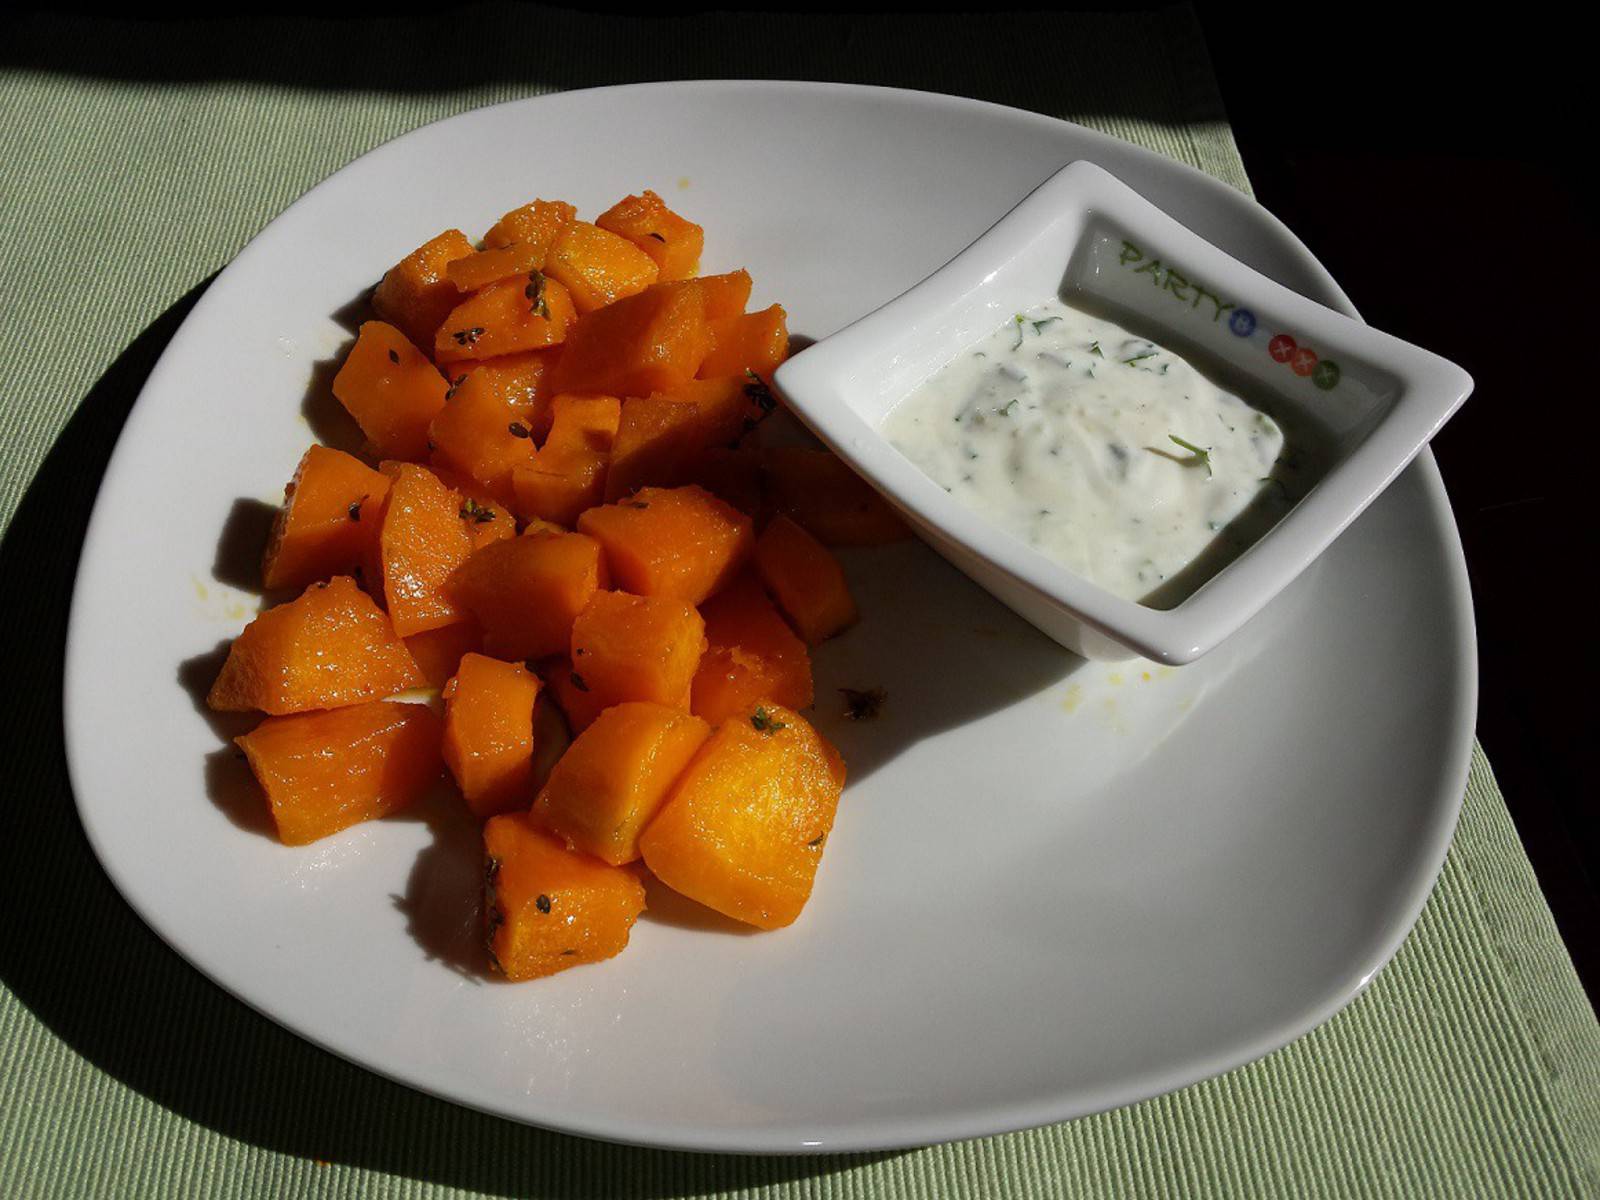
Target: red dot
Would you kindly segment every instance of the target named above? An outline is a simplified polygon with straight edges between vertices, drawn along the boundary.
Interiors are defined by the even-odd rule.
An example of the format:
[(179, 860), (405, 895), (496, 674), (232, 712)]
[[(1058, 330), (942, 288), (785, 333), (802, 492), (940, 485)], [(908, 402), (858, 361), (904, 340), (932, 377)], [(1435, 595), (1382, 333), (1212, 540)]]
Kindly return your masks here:
[(1268, 352), (1274, 360), (1281, 363), (1287, 362), (1296, 349), (1297, 344), (1294, 338), (1286, 334), (1279, 334), (1272, 338), (1268, 346)]
[(1299, 348), (1294, 353), (1290, 361), (1291, 369), (1299, 376), (1311, 376), (1318, 362), (1318, 356), (1314, 351), (1308, 348)]

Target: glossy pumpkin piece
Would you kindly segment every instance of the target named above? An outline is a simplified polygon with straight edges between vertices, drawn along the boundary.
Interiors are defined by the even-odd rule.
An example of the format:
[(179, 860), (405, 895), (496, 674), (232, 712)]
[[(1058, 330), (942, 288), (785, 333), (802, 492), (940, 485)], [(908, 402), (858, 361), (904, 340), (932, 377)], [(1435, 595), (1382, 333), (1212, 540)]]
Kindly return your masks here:
[(788, 356), (788, 335), (785, 310), (778, 304), (758, 312), (710, 321), (712, 346), (697, 372), (701, 378), (711, 379), (726, 376), (743, 376), (751, 372), (763, 380), (770, 379), (772, 373)]
[(572, 221), (565, 228), (547, 254), (545, 273), (566, 287), (578, 312), (588, 314), (624, 298), (638, 294), (658, 280), (658, 268), (653, 259), (624, 237), (584, 221)]
[(552, 399), (550, 433), (531, 461), (514, 472), (512, 482), (517, 509), (522, 517), (571, 527), (581, 512), (603, 501), (611, 445), (620, 417), (620, 403), (614, 396), (563, 394)]
[(448, 372), (450, 363), (462, 360), (486, 359), (542, 349), (562, 342), (577, 314), (567, 290), (556, 280), (537, 271), (489, 285), (458, 304), (444, 319), (432, 343), (435, 359)]
[(638, 596), (616, 591), (598, 591), (574, 622), (571, 639), (571, 663), (602, 707), (630, 701), (647, 701), (687, 709), (692, 684), (706, 645), (704, 621), (698, 611), (686, 602), (663, 597)]
[(645, 864), (669, 887), (728, 916), (766, 930), (793, 924), (808, 900), (845, 781), (845, 767), (837, 751), (798, 714), (780, 706), (764, 704), (723, 721), (680, 778), (667, 801), (639, 840)]
[(287, 845), (305, 845), (364, 821), (380, 818), (412, 806), (440, 778), (440, 719), (425, 705), (377, 701), (335, 710), (269, 718), (250, 733), (235, 739), (266, 795), (279, 839)]
[(459, 292), (448, 276), (448, 264), (474, 253), (472, 244), (460, 230), (449, 229), (422, 245), (388, 271), (374, 290), (371, 301), (374, 312), (382, 320), (396, 327), (417, 347), (431, 347), (437, 329), (460, 299)]
[(363, 323), (355, 343), (333, 381), (332, 392), (362, 430), (374, 455), (380, 458), (419, 462), (428, 456), (428, 426), (444, 405), (448, 384), (432, 362), (408, 340), (400, 330), (382, 321)]
[(646, 906), (644, 888), (634, 873), (568, 849), (561, 841), (535, 826), (526, 814), (507, 814), (491, 818), (484, 827), (486, 933), (491, 962), (511, 981), (545, 977), (568, 968), (613, 957), (626, 947), (633, 923)]
[(514, 468), (531, 464), (535, 455), (532, 421), (527, 411), (507, 405), (491, 379), (480, 382), (476, 373), (463, 381), (430, 425), (431, 465), (468, 479), (505, 507), (514, 499), (511, 478)]
[(427, 468), (405, 463), (384, 463), (382, 468), (393, 477), (372, 559), (362, 569), (367, 586), (382, 598), (396, 631), (404, 638), (462, 620), (467, 614), (444, 591), (445, 580), (474, 552), (473, 520), (464, 517), (464, 499)]
[(754, 539), (751, 519), (702, 489), (691, 485), (674, 489), (642, 488), (627, 499), (586, 511), (578, 518), (578, 528), (603, 545), (610, 573), (619, 588), (637, 595), (667, 597), (697, 606), (735, 574), (750, 555)]
[(630, 398), (623, 405), (606, 486), (607, 499), (614, 500), (644, 486), (675, 486), (684, 483), (701, 450), (714, 446), (729, 446), (757, 426), (765, 414), (760, 400), (771, 395), (742, 377), (713, 380), (696, 380), (670, 392)]
[(752, 279), (746, 270), (741, 269), (732, 272), (710, 276), (702, 276), (694, 280), (693, 284), (703, 297), (705, 317), (709, 320), (736, 317), (746, 311), (752, 290)]
[(513, 508), (501, 501), (475, 480), (436, 466), (432, 468), (436, 477), (456, 494), (459, 502), (458, 515), (467, 528), (474, 551), (494, 542), (517, 536), (517, 524)]
[(552, 374), (550, 387), (557, 392), (592, 392), (624, 397), (669, 391), (691, 381), (710, 348), (710, 332), (704, 314), (704, 299), (697, 281), (658, 285), (579, 318), (569, 333), (561, 358)]
[(576, 208), (567, 202), (538, 200), (507, 213), (485, 234), (484, 243), (488, 248), (505, 248), (519, 243), (533, 246), (538, 250), (540, 261), (534, 265), (541, 268), (550, 248), (559, 238), (569, 224), (576, 219)]
[(515, 538), (496, 543), (472, 555), (451, 578), (450, 591), (483, 628), (485, 652), (509, 660), (537, 659), (566, 653), (576, 617), (607, 580), (599, 543), (581, 534), (565, 533), (557, 535)]
[[(476, 387), (492, 394), (507, 408), (518, 411), (527, 423), (535, 442), (541, 442), (548, 432), (550, 424), (550, 395), (544, 385), (553, 364), (561, 349), (560, 345), (546, 349), (480, 360), (464, 360), (446, 364), (443, 372), (456, 395), (469, 378), (477, 379)], [(447, 391), (447, 399), (453, 399), (453, 394)]]
[(504, 247), (481, 250), (448, 263), (446, 272), (449, 279), (459, 292), (470, 293), (515, 276), (524, 276), (543, 267), (544, 255), (542, 248), (528, 243), (519, 243)]
[(442, 749), (444, 761), (470, 809), (480, 818), (518, 809), (527, 809), (534, 797), (533, 766), (535, 751), (534, 712), (541, 684), (536, 676), (524, 666), (469, 652), (461, 660), (456, 673), (443, 690), (445, 713)]
[(220, 711), (260, 711), (273, 715), (349, 706), (422, 685), (423, 677), (384, 613), (349, 577), (341, 576), (311, 586), (298, 598), (265, 611), (248, 625), (234, 642), (206, 701), (210, 708)]
[(303, 455), (293, 478), (285, 488), (285, 500), (274, 521), (262, 565), (263, 586), (266, 590), (301, 589), (309, 584), (354, 570), (362, 561), (376, 537), (390, 478), (346, 453), (315, 444)]
[(442, 688), (457, 672), (460, 662), (467, 654), (481, 651), (482, 633), (474, 621), (462, 620), (446, 626), (412, 635), (403, 639), (407, 648), (430, 688)]
[(786, 514), (826, 545), (878, 545), (910, 538), (910, 529), (879, 494), (831, 451), (799, 447), (772, 447), (763, 451), (764, 506), (770, 514)]
[(676, 781), (711, 733), (710, 725), (679, 708), (650, 703), (629, 702), (606, 708), (569, 748), (556, 765), (533, 806), (533, 816), (573, 848), (617, 866), (639, 859), (639, 834), (658, 811)]
[(597, 694), (591, 690), (583, 676), (574, 669), (569, 658), (549, 659), (540, 666), (540, 673), (548, 692), (561, 712), (571, 733), (575, 736), (587, 728), (600, 714), (605, 706)]
[(622, 236), (646, 253), (656, 264), (660, 282), (689, 278), (696, 273), (705, 240), (702, 227), (674, 213), (654, 191), (646, 190), (640, 195), (630, 195), (596, 218), (595, 224), (600, 228)]
[(812, 673), (808, 650), (790, 628), (753, 575), (747, 573), (702, 606), (708, 645), (693, 682), (691, 710), (714, 725), (768, 700), (794, 708), (809, 707), (813, 699)]
[(541, 448), (541, 452), (558, 453), (571, 451), (606, 452), (612, 448), (621, 420), (621, 402), (616, 396), (588, 393), (562, 393), (551, 400), (551, 426), (549, 434)]
[(803, 640), (813, 647), (855, 623), (859, 614), (837, 557), (790, 518), (780, 515), (770, 521), (757, 540), (754, 555), (755, 571)]

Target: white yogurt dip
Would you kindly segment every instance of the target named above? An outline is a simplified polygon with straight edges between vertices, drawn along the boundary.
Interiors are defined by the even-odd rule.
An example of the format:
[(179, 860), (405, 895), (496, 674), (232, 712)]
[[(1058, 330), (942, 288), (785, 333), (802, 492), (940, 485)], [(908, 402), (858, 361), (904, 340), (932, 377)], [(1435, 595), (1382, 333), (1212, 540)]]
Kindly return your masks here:
[(1298, 495), (1299, 465), (1285, 450), (1285, 434), (1276, 420), (1213, 382), (1182, 357), (1110, 321), (1054, 300), (1015, 317), (940, 369), (888, 414), (882, 430), (893, 445), (967, 507), (1074, 572), (1122, 597), (1164, 607), (1182, 598), (1172, 588), (1182, 575), (1185, 595), (1279, 519)]

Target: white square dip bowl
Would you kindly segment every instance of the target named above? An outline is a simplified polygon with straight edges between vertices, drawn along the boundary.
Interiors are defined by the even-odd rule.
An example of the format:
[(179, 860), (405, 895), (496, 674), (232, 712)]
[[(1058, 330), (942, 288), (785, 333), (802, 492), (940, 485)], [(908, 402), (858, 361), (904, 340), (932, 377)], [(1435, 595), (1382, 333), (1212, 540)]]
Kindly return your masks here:
[[(1081, 160), (1059, 171), (949, 263), (891, 302), (794, 356), (777, 370), (774, 382), (792, 409), (839, 455), (879, 490), (944, 557), (1059, 644), (1090, 659), (1113, 660), (1139, 656), (1177, 665), (1195, 660), (1238, 629), (1302, 572), (1393, 480), (1472, 391), (1472, 379), (1461, 367), (1284, 288), (1197, 236), (1106, 171)], [(1180, 603), (1163, 611), (1118, 596), (1065, 568), (960, 503), (889, 443), (880, 430), (890, 411), (943, 366), (1011, 318), (1053, 297), (1111, 315), (1206, 366), (1213, 363), (1325, 432), (1328, 467), (1317, 482), (1264, 536)]]

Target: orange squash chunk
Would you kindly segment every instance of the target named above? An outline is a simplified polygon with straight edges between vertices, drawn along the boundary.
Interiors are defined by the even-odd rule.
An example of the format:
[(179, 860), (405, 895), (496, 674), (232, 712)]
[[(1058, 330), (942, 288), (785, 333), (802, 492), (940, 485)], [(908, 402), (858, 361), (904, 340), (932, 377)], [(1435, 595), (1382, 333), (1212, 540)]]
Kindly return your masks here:
[(285, 501), (274, 521), (262, 565), (263, 586), (268, 590), (301, 589), (310, 583), (353, 570), (361, 562), (376, 534), (390, 479), (343, 452), (315, 444), (303, 456), (292, 479), (285, 489)]
[[(445, 364), (444, 371), (451, 388), (458, 391), (468, 378), (478, 377), (476, 387), (490, 392), (507, 407), (519, 411), (530, 428), (536, 442), (544, 440), (550, 425), (550, 395), (543, 385), (560, 349), (560, 345), (550, 348), (481, 360), (465, 360)], [(447, 391), (447, 400), (454, 397)]]
[(517, 243), (506, 247), (480, 250), (447, 264), (446, 273), (452, 284), (461, 292), (473, 292), (505, 279), (539, 270), (543, 266), (544, 254), (542, 248), (530, 243)]
[(620, 235), (645, 252), (657, 265), (660, 282), (687, 278), (696, 274), (704, 241), (703, 228), (671, 211), (655, 192), (647, 190), (640, 196), (630, 195), (597, 218), (595, 224), (600, 228)]
[(481, 650), (482, 633), (474, 621), (465, 620), (409, 636), (403, 640), (429, 687), (441, 688), (455, 675), (464, 656)]
[(765, 503), (771, 513), (788, 515), (825, 545), (876, 545), (909, 538), (911, 530), (877, 492), (831, 451), (794, 447), (772, 447), (763, 452)]
[(754, 446), (735, 447), (711, 446), (693, 456), (686, 468), (682, 483), (698, 485), (742, 513), (754, 516), (760, 512), (762, 492), (761, 479), (761, 454)]
[(712, 347), (699, 368), (699, 377), (708, 379), (726, 376), (743, 376), (750, 371), (765, 380), (788, 356), (788, 336), (785, 310), (778, 304), (759, 312), (710, 321)]
[(540, 255), (540, 261), (534, 265), (542, 270), (544, 257), (565, 229), (576, 217), (576, 209), (567, 202), (536, 200), (532, 203), (506, 213), (486, 234), (483, 242), (490, 248), (504, 248), (520, 243), (536, 246)]
[(694, 676), (706, 646), (704, 622), (694, 607), (683, 601), (657, 596), (639, 596), (617, 591), (598, 591), (574, 622), (571, 639), (571, 664), (602, 708), (628, 701), (647, 701), (686, 709)]
[(593, 723), (605, 707), (597, 694), (590, 690), (586, 680), (573, 669), (570, 658), (550, 659), (540, 667), (541, 675), (563, 716), (571, 733), (577, 735)]
[(436, 330), (459, 300), (459, 293), (447, 274), (449, 263), (473, 253), (473, 246), (460, 230), (449, 229), (422, 245), (388, 271), (372, 293), (372, 307), (380, 319), (396, 327), (417, 347), (432, 346)]
[(465, 525), (474, 551), (494, 542), (517, 536), (517, 523), (512, 508), (489, 494), (485, 488), (474, 480), (436, 466), (434, 473), (444, 485), (456, 493), (460, 504), (458, 515)]
[(348, 576), (339, 576), (325, 583), (312, 584), (298, 599), (267, 610), (250, 623), (234, 642), (207, 699), (208, 706), (217, 711), (261, 711), (274, 715), (347, 706), (382, 697), (423, 684), (423, 677), (384, 613)]
[(279, 838), (287, 845), (305, 845), (361, 822), (382, 817), (410, 806), (439, 779), (441, 730), (438, 717), (425, 705), (376, 701), (330, 711), (269, 718), (250, 733), (235, 739), (267, 797)]
[(747, 271), (741, 269), (736, 271), (714, 276), (701, 276), (694, 281), (694, 285), (703, 295), (705, 316), (709, 320), (736, 317), (744, 312), (748, 304), (752, 289), (752, 280)]
[(566, 287), (578, 312), (586, 314), (643, 291), (658, 280), (658, 267), (652, 258), (624, 237), (586, 222), (572, 221), (566, 226), (547, 254), (545, 272)]
[(606, 485), (607, 499), (612, 501), (642, 486), (674, 486), (684, 482), (700, 451), (710, 446), (727, 446), (757, 426), (765, 413), (759, 398), (770, 398), (770, 393), (741, 377), (694, 381), (670, 392), (630, 398), (623, 404)]
[(513, 472), (512, 483), (519, 514), (526, 518), (557, 523), (570, 528), (582, 511), (603, 501), (610, 447), (620, 418), (620, 403), (614, 396), (562, 394), (551, 401), (551, 427), (548, 437), (529, 463)]
[(693, 682), (691, 710), (714, 725), (767, 700), (793, 708), (809, 707), (814, 697), (809, 653), (772, 604), (756, 577), (746, 573), (702, 607), (708, 645)]
[(535, 451), (531, 418), (525, 411), (507, 405), (489, 378), (480, 383), (476, 373), (454, 389), (454, 394), (430, 425), (431, 465), (472, 481), (503, 504), (509, 504), (513, 496), (511, 480), (513, 469), (531, 464)]
[(448, 371), (448, 364), (460, 360), (491, 358), (541, 349), (563, 342), (576, 315), (568, 290), (555, 280), (537, 271), (493, 284), (475, 293), (452, 310), (441, 324), (432, 344), (435, 358)]
[(393, 477), (373, 555), (362, 569), (367, 586), (382, 597), (395, 629), (403, 638), (465, 619), (466, 613), (444, 592), (444, 584), (454, 570), (474, 552), (474, 524), (462, 497), (426, 468), (406, 463), (385, 463), (382, 468)]
[(413, 461), (427, 458), (428, 425), (444, 405), (448, 383), (435, 367), (397, 328), (382, 322), (368, 322), (361, 326), (357, 340), (331, 384), (333, 393), (358, 424), (377, 457)]
[(560, 360), (551, 374), (550, 387), (557, 392), (595, 392), (622, 397), (646, 395), (679, 387), (693, 379), (710, 346), (710, 332), (704, 314), (704, 300), (699, 280), (658, 285), (579, 318), (570, 331)]
[(540, 687), (538, 678), (524, 666), (470, 652), (461, 659), (457, 673), (444, 688), (445, 715), (442, 751), (445, 762), (472, 812), (483, 817), (530, 806), (533, 797), (534, 711)]
[(450, 591), (483, 627), (485, 652), (501, 658), (523, 660), (563, 654), (568, 648), (574, 620), (606, 580), (600, 546), (594, 539), (573, 532), (558, 535), (514, 538), (493, 544), (473, 554), (451, 578)]
[(641, 836), (640, 847), (646, 864), (667, 886), (726, 915), (766, 930), (786, 926), (796, 919), (807, 902), (845, 780), (845, 767), (836, 750), (799, 715), (781, 706), (763, 705), (736, 715), (720, 725), (679, 780), (663, 808)]
[(572, 847), (616, 866), (639, 859), (638, 836), (660, 808), (669, 791), (711, 733), (710, 725), (678, 708), (651, 703), (631, 702), (607, 708), (573, 743), (557, 763), (534, 804), (533, 815)]
[(836, 556), (787, 516), (779, 515), (770, 522), (755, 543), (754, 561), (756, 572), (804, 641), (814, 646), (855, 623), (859, 614)]
[(584, 512), (578, 519), (578, 529), (603, 545), (609, 570), (618, 587), (638, 595), (669, 597), (697, 605), (719, 589), (740, 567), (753, 549), (752, 520), (702, 489), (691, 485), (673, 489), (643, 488), (627, 499)]
[(509, 980), (533, 979), (614, 956), (627, 946), (632, 925), (645, 906), (645, 892), (636, 874), (568, 849), (562, 842), (536, 827), (524, 813), (492, 817), (485, 825), (485, 912), (488, 949), (493, 963)]

